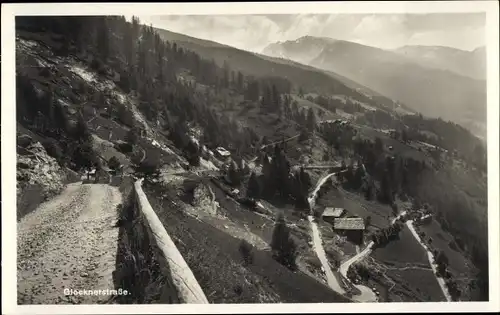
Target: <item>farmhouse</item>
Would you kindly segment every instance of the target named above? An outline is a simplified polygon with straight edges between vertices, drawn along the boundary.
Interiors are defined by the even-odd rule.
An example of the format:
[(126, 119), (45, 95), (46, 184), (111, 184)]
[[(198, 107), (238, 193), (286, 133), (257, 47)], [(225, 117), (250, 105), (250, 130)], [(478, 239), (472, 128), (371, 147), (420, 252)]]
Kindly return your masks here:
[(338, 233), (347, 237), (347, 239), (355, 244), (359, 245), (363, 245), (363, 239), (365, 227), (365, 223), (363, 218), (355, 217), (350, 218), (334, 218), (333, 230)]
[(323, 220), (332, 224), (334, 224), (334, 222), (335, 218), (339, 218), (343, 216), (346, 212), (345, 209), (341, 208), (326, 207), (322, 215)]
[(223, 147), (219, 147), (215, 149), (215, 153), (218, 158), (224, 161), (227, 160), (228, 160), (231, 155), (231, 153), (224, 148)]

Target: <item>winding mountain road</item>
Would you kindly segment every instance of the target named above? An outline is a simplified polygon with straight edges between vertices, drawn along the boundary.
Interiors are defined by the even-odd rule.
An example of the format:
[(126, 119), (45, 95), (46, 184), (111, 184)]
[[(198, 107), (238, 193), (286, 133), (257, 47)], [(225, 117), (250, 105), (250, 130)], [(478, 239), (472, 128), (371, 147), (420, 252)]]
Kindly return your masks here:
[[(340, 272), (342, 276), (348, 279), (347, 272), (352, 264), (362, 260), (368, 256), (369, 256), (372, 251), (372, 247), (374, 246), (374, 242), (370, 242), (363, 250), (340, 265)], [(355, 296), (354, 295), (353, 300), (360, 302), (376, 302), (378, 299), (375, 293), (369, 288), (363, 285), (357, 285), (353, 284), (355, 288), (356, 288), (362, 293)]]
[(317, 225), (314, 221), (312, 216), (308, 216), (308, 219), (311, 225), (313, 241), (313, 247), (322, 265), (327, 279), (327, 283), (330, 288), (337, 292), (341, 294), (345, 294), (347, 292), (343, 288), (339, 280), (332, 271), (329, 263), (324, 249), (322, 245), (322, 240)]
[(106, 184), (87, 184), (75, 183), (70, 185), (58, 196), (43, 204), (20, 220), (17, 226), (17, 252), (18, 304), (94, 304), (108, 300), (111, 296), (101, 295), (65, 295), (64, 289), (87, 290), (115, 290), (112, 273), (115, 269), (118, 240), (118, 228), (114, 227), (117, 220), (117, 206), (122, 202), (122, 197), (117, 187), (113, 187)]
[[(369, 255), (374, 244), (372, 241), (365, 249), (345, 262), (340, 267), (340, 275), (335, 275), (331, 268), (327, 258), (322, 244), (322, 240), (317, 225), (314, 220), (311, 214), (308, 218), (311, 227), (313, 243), (313, 247), (321, 263), (326, 275), (328, 285), (335, 291), (341, 294), (347, 293), (340, 281), (339, 277), (343, 277), (347, 283), (351, 283), (347, 277), (347, 271), (352, 263), (356, 262), (361, 260)], [(361, 285), (356, 285), (352, 285), (359, 290), (361, 294), (353, 295), (352, 300), (359, 302), (376, 302), (378, 299), (375, 293), (368, 287)], [(339, 171), (341, 172), (330, 173), (321, 178), (313, 191), (308, 199), (311, 211), (314, 207), (316, 202), (317, 194), (323, 184), (330, 178), (345, 171)]]

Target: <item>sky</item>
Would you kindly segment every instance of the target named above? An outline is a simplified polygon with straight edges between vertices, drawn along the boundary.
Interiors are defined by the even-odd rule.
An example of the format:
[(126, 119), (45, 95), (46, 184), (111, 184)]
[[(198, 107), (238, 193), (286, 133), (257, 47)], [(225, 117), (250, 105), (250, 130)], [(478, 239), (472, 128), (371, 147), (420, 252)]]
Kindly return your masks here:
[(436, 13), (432, 14), (310, 14), (284, 15), (275, 14), (267, 15), (171, 15), (139, 16), (141, 23), (203, 39), (210, 40), (242, 49), (257, 52), (262, 52), (263, 48), (272, 43), (279, 41), (294, 40), (306, 35), (313, 36), (327, 37), (355, 42), (385, 49), (392, 49), (407, 45), (432, 45), (447, 46), (465, 50), (472, 50), (485, 44), (485, 15), (480, 13)]

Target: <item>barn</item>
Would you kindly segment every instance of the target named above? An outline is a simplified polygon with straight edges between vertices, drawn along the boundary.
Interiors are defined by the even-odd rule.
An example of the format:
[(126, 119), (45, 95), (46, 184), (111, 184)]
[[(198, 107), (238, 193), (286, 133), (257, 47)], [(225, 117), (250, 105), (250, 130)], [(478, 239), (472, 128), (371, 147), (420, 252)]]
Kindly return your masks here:
[(355, 217), (349, 218), (334, 218), (334, 222), (333, 227), (334, 231), (341, 235), (346, 236), (349, 241), (357, 245), (363, 245), (363, 240), (365, 227), (365, 223), (363, 218)]
[(346, 214), (346, 210), (342, 208), (340, 208), (326, 207), (322, 215), (323, 220), (332, 224), (334, 224), (334, 222), (335, 218), (339, 218)]

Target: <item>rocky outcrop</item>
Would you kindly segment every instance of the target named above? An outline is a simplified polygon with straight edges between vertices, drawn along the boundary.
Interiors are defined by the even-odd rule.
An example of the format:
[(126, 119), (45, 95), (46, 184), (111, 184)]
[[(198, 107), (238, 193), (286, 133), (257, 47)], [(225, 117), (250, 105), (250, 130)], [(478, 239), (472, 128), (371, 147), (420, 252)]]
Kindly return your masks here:
[(48, 155), (44, 147), (40, 143), (35, 141), (28, 135), (19, 135), (17, 143), (17, 211), (18, 219), (35, 209), (40, 203), (59, 193), (63, 188), (68, 177), (65, 171), (54, 158)]
[(193, 196), (193, 203), (198, 209), (202, 209), (208, 212), (213, 215), (217, 215), (218, 204), (215, 200), (215, 196), (213, 192), (209, 186), (203, 184), (198, 186), (194, 189)]

